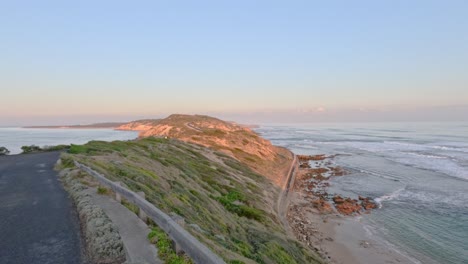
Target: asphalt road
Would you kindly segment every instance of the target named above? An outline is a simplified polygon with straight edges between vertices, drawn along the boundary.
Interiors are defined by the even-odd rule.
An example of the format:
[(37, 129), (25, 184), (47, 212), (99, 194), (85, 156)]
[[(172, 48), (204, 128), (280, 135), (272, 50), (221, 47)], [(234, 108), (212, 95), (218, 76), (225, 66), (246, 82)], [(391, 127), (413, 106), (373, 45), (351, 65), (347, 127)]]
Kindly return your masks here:
[(70, 199), (59, 181), (56, 172), (52, 169), (59, 156), (59, 151), (34, 154), (5, 156), (0, 156), (0, 263), (30, 264), (63, 263), (71, 264), (80, 263), (85, 263), (82, 253), (78, 217)]

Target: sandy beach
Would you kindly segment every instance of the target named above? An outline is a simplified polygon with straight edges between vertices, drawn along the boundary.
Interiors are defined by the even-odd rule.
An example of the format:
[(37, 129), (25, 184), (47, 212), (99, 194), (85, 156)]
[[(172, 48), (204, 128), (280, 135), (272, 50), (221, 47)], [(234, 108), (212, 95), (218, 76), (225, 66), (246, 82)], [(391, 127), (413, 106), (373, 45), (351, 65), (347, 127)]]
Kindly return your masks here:
[[(303, 161), (297, 174), (293, 190), (289, 196), (288, 220), (293, 232), (298, 239), (321, 255), (331, 263), (342, 264), (349, 264), (372, 263), (378, 264), (407, 263), (421, 263), (404, 255), (385, 242), (379, 240), (366, 230), (361, 221), (373, 210), (364, 207), (357, 202), (350, 205), (350, 211), (344, 210), (329, 197), (334, 196), (327, 193), (329, 177), (334, 177), (334, 172), (341, 177), (345, 177), (341, 168), (332, 168), (328, 166), (327, 158), (317, 155), (307, 161), (311, 166), (306, 166)], [(311, 171), (318, 173), (313, 175), (313, 179), (309, 178)]]
[[(326, 251), (331, 263), (344, 264), (375, 263), (420, 263), (402, 254), (383, 242), (371, 237), (367, 232), (359, 221), (360, 216), (351, 218), (334, 215), (334, 216), (323, 217), (317, 214), (310, 213), (306, 215), (311, 219), (315, 218), (318, 224), (318, 229), (322, 234), (323, 237), (332, 239), (322, 239), (321, 246), (325, 253)], [(326, 218), (326, 222), (322, 221)]]

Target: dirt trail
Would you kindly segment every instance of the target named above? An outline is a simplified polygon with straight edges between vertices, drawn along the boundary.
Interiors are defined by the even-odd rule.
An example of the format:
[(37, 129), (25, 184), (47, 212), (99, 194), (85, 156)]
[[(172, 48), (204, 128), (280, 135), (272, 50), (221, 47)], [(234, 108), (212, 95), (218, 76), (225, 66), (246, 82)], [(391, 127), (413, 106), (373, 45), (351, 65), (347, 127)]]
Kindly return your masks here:
[(294, 157), (288, 172), (285, 176), (285, 178), (282, 182), (281, 189), (278, 199), (277, 204), (277, 208), (278, 216), (284, 227), (287, 233), (292, 236), (294, 235), (290, 226), (287, 219), (287, 214), (289, 202), (288, 200), (290, 188), (294, 185), (295, 173), (298, 167), (298, 163), (297, 156), (293, 153)]

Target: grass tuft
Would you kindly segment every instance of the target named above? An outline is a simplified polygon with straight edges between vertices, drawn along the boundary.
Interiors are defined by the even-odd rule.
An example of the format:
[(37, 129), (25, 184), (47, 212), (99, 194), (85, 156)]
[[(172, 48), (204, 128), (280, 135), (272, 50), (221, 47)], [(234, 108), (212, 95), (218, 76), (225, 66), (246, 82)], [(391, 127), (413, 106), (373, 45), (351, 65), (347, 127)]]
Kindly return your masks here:
[(109, 193), (109, 190), (107, 188), (100, 186), (98, 186), (97, 191), (97, 193), (101, 195), (105, 195)]

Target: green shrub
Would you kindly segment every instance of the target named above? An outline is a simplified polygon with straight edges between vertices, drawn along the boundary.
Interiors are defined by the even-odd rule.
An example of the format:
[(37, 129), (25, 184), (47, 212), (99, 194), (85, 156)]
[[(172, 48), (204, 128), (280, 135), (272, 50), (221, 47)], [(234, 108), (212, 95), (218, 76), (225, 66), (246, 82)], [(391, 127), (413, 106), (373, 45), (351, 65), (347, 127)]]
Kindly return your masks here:
[(184, 256), (180, 256), (176, 254), (172, 247), (172, 242), (168, 235), (162, 230), (158, 227), (153, 227), (151, 232), (147, 235), (150, 242), (156, 245), (158, 249), (158, 254), (161, 259), (167, 264), (191, 264), (193, 263), (189, 258)]
[(76, 145), (72, 144), (69, 149), (68, 152), (72, 154), (81, 154), (86, 153), (88, 152), (88, 148), (86, 146), (82, 145)]
[(5, 147), (0, 147), (0, 157), (2, 155), (6, 155), (10, 153), (10, 151)]
[(44, 151), (57, 151), (69, 149), (71, 147), (68, 145), (57, 145), (53, 146), (45, 146), (41, 149)]
[(29, 145), (31, 146), (22, 146), (21, 148), (23, 152), (21, 153), (25, 154), (30, 153), (43, 151), (42, 150), (39, 146), (33, 145)]

